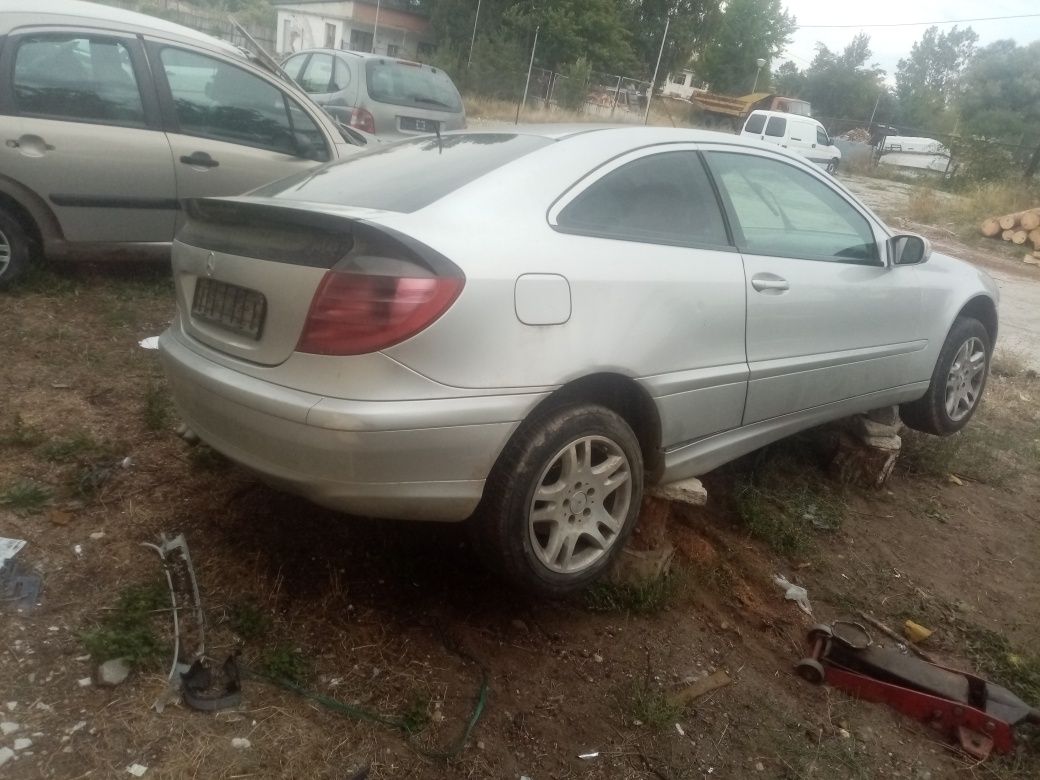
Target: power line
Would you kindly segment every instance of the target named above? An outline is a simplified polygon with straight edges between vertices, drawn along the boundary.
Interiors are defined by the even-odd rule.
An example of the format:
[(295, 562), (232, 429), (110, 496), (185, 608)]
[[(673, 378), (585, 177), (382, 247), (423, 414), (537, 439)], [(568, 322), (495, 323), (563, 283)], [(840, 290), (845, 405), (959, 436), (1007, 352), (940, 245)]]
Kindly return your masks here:
[(1025, 14), (964, 19), (893, 23), (842, 24), (826, 25), (822, 24), (810, 25), (798, 25), (798, 29), (832, 29), (855, 28), (899, 27), (923, 26), (949, 24), (957, 24), (973, 22), (1035, 18), (1040, 17), (1040, 13)]

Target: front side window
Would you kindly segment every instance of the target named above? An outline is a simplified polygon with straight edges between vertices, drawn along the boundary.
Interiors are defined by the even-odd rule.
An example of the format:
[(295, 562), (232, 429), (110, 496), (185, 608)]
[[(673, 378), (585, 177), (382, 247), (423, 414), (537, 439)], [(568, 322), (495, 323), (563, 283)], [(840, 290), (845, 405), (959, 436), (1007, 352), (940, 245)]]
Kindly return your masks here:
[(816, 143), (819, 145), (827, 146), (831, 145), (831, 140), (826, 132), (823, 128), (818, 127), (816, 132), (817, 134), (817, 139)]
[(557, 221), (561, 229), (625, 240), (685, 245), (728, 246), (728, 241), (721, 211), (699, 156), (695, 152), (679, 151), (649, 155), (625, 164), (594, 182), (560, 212)]
[[(172, 94), (176, 116), (181, 133), (250, 146), (321, 161), (328, 160), (328, 153), (321, 132), (310, 117), (282, 92), (264, 80), (238, 67), (210, 57), (174, 48), (166, 48), (161, 51), (161, 59)], [(315, 140), (320, 140), (320, 147), (315, 147)]]
[(749, 154), (711, 152), (706, 155), (709, 165), (736, 220), (734, 231), (739, 250), (751, 254), (876, 265), (880, 263), (877, 244), (869, 222), (840, 194), (810, 174), (786, 163)]
[(786, 132), (787, 121), (785, 117), (769, 117), (765, 130), (765, 135), (772, 137), (784, 137)]
[(140, 127), (145, 125), (144, 109), (129, 51), (123, 43), (115, 40), (90, 36), (60, 35), (29, 36), (20, 42), (15, 57), (13, 79), (13, 97), (15, 109), (19, 114)]
[(743, 131), (755, 134), (761, 134), (764, 128), (766, 119), (764, 115), (760, 114), (753, 114), (748, 119)]

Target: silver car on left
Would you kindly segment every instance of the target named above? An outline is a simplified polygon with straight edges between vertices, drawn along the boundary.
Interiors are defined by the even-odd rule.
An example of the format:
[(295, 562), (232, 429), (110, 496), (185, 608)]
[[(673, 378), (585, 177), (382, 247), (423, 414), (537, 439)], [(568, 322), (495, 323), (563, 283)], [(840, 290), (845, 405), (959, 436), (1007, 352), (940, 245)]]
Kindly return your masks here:
[(184, 220), (178, 204), (181, 198), (240, 194), (272, 180), (357, 152), (360, 140), (341, 128), (290, 81), (259, 66), (233, 45), (161, 19), (106, 6), (72, 0), (5, 0), (0, 6), (0, 194), (0, 287), (12, 282), (39, 251), (53, 259), (99, 259), (167, 254), (175, 232)]

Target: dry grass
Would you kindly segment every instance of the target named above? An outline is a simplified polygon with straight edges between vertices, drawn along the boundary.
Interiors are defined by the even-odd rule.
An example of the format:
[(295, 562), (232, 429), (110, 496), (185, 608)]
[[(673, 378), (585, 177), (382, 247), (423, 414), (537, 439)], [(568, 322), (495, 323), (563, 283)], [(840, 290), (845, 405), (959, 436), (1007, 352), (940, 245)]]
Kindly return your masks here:
[[(552, 107), (534, 106), (529, 103), (521, 113), (519, 122), (530, 124), (552, 123), (629, 124), (643, 124), (643, 112), (632, 112), (618, 107), (612, 114), (608, 108), (598, 113), (574, 111)], [(515, 122), (517, 114), (517, 102), (467, 95), (464, 99), (468, 119), (477, 122)], [(655, 98), (647, 125), (673, 127), (694, 127), (688, 122), (689, 104), (668, 99)]]

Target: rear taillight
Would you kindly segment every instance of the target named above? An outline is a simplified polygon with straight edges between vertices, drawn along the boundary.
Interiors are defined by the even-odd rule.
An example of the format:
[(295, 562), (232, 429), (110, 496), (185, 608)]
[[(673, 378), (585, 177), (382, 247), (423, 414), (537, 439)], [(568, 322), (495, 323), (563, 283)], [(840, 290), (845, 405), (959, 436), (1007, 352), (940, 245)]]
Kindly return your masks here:
[(371, 134), (375, 133), (374, 117), (370, 112), (362, 108), (354, 108), (351, 115), (350, 126)]
[(463, 277), (443, 276), (416, 277), (383, 275), (331, 270), (326, 273), (315, 294), (297, 348), (300, 352), (339, 356), (363, 354), (384, 349), (407, 339), (428, 327), (446, 311), (460, 294), (465, 282)]

